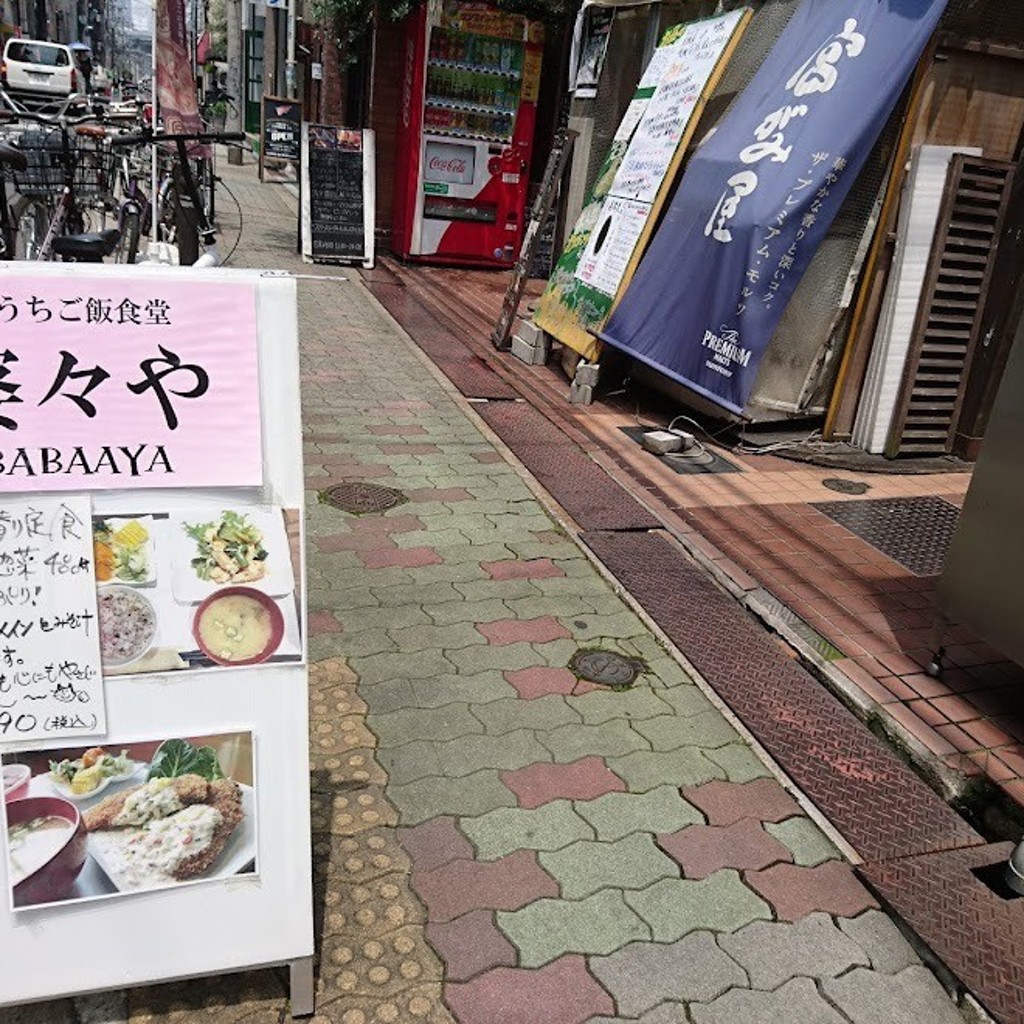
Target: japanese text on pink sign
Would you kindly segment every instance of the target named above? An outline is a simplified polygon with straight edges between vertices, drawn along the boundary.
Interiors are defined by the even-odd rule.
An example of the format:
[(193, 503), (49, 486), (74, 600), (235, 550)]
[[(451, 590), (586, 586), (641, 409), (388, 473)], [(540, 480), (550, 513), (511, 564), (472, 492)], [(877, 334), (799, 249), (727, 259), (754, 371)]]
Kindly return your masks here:
[(92, 490), (127, 487), (259, 486), (262, 482), (262, 468), (255, 298), (252, 286), (231, 284), (190, 285), (153, 280), (67, 279), (11, 277), (0, 286), (0, 487), (7, 491)]

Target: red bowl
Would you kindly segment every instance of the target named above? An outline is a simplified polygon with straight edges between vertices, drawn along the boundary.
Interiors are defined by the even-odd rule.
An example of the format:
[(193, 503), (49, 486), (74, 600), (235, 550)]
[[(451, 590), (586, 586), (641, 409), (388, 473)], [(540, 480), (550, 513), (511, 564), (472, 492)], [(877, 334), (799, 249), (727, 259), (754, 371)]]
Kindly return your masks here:
[(28, 790), (31, 779), (31, 770), (27, 765), (19, 764), (3, 765), (2, 772), (2, 778), (4, 802), (7, 803), (25, 796)]
[[(279, 647), (284, 635), (284, 619), (279, 607), (271, 597), (259, 590), (244, 586), (229, 586), (211, 595), (200, 604), (194, 616), (192, 630), (194, 638), (200, 650), (211, 660), (219, 665), (233, 667), (258, 664), (268, 659)], [(222, 599), (233, 595), (246, 596), (259, 603), (269, 614), (271, 621), (271, 635), (268, 642), (260, 653), (250, 658), (241, 660), (227, 660), (209, 649), (200, 636), (199, 623), (204, 612), (213, 604)]]
[(87, 834), (78, 810), (72, 803), (57, 797), (30, 797), (9, 802), (6, 807), (7, 827), (41, 817), (54, 816), (66, 819), (73, 825), (61, 847), (41, 866), (13, 887), (13, 903), (15, 908), (55, 902), (66, 897), (82, 869), (87, 856)]

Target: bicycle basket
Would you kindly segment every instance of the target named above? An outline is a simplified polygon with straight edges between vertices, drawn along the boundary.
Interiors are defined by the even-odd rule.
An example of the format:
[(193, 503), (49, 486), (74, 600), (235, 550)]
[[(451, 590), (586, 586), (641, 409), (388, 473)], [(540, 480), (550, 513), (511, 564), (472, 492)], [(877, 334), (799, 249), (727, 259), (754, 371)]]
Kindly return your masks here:
[(65, 185), (66, 167), (71, 166), (73, 187), (76, 199), (95, 197), (109, 193), (113, 177), (115, 156), (105, 140), (68, 134), (66, 147), (60, 128), (34, 129), (23, 131), (18, 140), (18, 146), (26, 155), (27, 169), (13, 172), (12, 179), (16, 190), (25, 196), (33, 198), (50, 198), (61, 194)]

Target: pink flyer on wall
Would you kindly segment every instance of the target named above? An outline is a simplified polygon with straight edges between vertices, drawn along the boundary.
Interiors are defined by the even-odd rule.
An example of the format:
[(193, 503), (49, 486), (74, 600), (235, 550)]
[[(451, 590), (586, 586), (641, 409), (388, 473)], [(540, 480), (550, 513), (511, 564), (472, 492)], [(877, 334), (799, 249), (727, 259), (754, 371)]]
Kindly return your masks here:
[(83, 491), (126, 488), (259, 486), (263, 483), (255, 292), (251, 285), (162, 281), (10, 276), (0, 288), (0, 485), (3, 491)]

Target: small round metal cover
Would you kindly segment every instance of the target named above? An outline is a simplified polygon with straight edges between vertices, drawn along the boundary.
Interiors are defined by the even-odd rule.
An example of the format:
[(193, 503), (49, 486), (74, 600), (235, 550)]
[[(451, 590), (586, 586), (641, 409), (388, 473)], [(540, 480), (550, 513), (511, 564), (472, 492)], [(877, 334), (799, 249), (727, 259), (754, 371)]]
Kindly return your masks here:
[(825, 478), (821, 482), (827, 488), (839, 493), (854, 495), (864, 494), (870, 489), (870, 485), (864, 482), (839, 478)]
[(637, 659), (631, 659), (615, 652), (596, 649), (578, 651), (570, 661), (569, 668), (579, 677), (592, 682), (618, 689), (631, 687), (644, 666)]
[(357, 481), (334, 485), (322, 493), (322, 500), (327, 504), (353, 514), (366, 514), (386, 511), (406, 501), (405, 496), (398, 490), (379, 485)]

